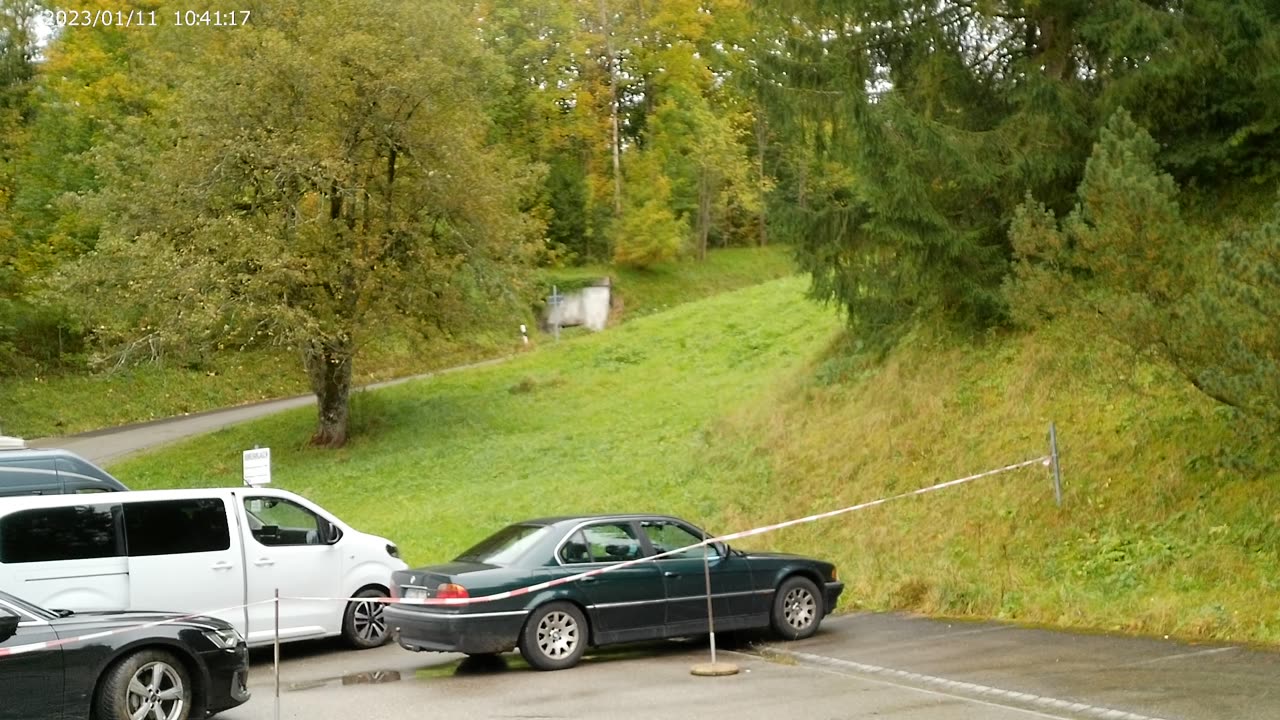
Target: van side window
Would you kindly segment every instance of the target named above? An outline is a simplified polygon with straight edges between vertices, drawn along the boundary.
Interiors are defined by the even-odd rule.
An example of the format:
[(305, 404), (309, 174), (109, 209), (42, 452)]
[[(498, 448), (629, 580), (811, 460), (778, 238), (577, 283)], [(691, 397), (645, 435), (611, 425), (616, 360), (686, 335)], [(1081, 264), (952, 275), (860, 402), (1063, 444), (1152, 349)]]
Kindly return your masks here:
[(231, 546), (224, 500), (217, 498), (194, 498), (190, 499), (124, 503), (124, 512), (128, 555), (133, 557), (210, 552), (225, 550)]
[(29, 509), (14, 513), (0, 520), (0, 563), (22, 563), (115, 557), (125, 555), (119, 505), (94, 505)]
[(245, 497), (244, 504), (252, 535), (260, 544), (270, 546), (307, 545), (319, 545), (324, 543), (322, 528), (327, 525), (315, 513), (291, 501), (275, 497)]

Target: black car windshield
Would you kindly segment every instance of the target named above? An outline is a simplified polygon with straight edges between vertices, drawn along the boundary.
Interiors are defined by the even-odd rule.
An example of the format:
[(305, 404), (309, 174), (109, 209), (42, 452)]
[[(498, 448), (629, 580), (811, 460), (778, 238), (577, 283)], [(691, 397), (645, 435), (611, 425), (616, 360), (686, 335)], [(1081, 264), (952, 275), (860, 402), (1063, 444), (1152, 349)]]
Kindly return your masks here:
[(4, 603), (33, 617), (48, 620), (58, 616), (54, 613), (22, 600), (14, 596), (4, 592), (0, 592), (0, 598)]
[(550, 530), (549, 526), (537, 525), (511, 525), (483, 540), (455, 559), (461, 562), (474, 562), (495, 565), (509, 565), (522, 555), (532, 546), (538, 543)]

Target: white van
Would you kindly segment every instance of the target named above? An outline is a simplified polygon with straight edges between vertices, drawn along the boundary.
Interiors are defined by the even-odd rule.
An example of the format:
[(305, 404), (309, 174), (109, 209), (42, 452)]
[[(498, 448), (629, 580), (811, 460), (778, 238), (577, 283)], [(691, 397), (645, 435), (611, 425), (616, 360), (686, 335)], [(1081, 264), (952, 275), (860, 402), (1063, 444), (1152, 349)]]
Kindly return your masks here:
[[(394, 543), (355, 530), (308, 500), (283, 490), (247, 488), (141, 491), (87, 495), (60, 495), (0, 498), (0, 588), (41, 606), (76, 611), (113, 610), (179, 611), (216, 615), (234, 624), (252, 645), (270, 644), (274, 638), (275, 610), (272, 602), (236, 607), (281, 597), (332, 598), (387, 597), (391, 572), (406, 568)], [(279, 624), (281, 641), (341, 635), (351, 644), (361, 648), (379, 646), (389, 638), (379, 601), (281, 600)]]

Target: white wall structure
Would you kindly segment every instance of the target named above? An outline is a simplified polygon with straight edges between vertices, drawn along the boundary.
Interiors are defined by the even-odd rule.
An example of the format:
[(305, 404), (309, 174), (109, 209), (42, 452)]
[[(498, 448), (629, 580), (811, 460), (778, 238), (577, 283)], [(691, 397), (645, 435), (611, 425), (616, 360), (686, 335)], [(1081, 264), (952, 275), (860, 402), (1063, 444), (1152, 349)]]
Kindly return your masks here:
[(558, 306), (548, 308), (543, 325), (549, 328), (557, 324), (562, 327), (573, 326), (584, 326), (594, 331), (605, 330), (611, 306), (611, 290), (609, 278), (598, 281), (594, 286), (585, 287), (573, 292), (564, 293), (562, 302)]

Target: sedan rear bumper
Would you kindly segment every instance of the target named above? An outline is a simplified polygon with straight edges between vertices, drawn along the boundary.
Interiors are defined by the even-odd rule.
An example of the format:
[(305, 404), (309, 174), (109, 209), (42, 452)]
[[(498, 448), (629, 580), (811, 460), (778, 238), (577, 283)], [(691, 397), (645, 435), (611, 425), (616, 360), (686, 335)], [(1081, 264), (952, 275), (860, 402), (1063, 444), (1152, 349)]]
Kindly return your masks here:
[(391, 604), (384, 610), (384, 617), (389, 628), (398, 630), (398, 641), (402, 648), (415, 651), (460, 652), (470, 654), (481, 654), (506, 652), (516, 647), (528, 611), (488, 612), (441, 612)]
[(836, 606), (839, 598), (844, 588), (843, 582), (826, 582), (824, 590), (824, 607), (825, 613), (829, 614)]

